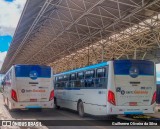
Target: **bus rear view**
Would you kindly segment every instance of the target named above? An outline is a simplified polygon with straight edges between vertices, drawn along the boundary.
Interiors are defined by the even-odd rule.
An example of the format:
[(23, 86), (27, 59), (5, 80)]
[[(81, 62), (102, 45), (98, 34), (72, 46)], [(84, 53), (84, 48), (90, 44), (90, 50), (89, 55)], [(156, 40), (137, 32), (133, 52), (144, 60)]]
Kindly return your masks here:
[[(8, 106), (10, 110), (15, 109), (19, 109), (28, 108), (26, 109), (33, 108), (53, 108), (54, 102), (53, 103), (54, 94), (52, 76), (52, 71), (51, 67), (46, 66), (34, 65), (14, 65), (7, 73), (5, 79), (5, 83), (6, 81), (4, 88), (4, 93), (3, 93), (5, 104)], [(11, 85), (8, 85), (8, 81), (9, 83)]]
[(110, 70), (111, 74), (114, 78), (109, 82), (110, 86), (108, 90), (108, 111), (107, 109), (108, 114), (139, 114), (150, 113), (154, 113), (154, 109), (156, 96), (156, 82), (155, 71), (155, 67), (154, 63), (150, 61), (140, 60), (116, 60), (110, 63), (112, 64), (113, 70)]

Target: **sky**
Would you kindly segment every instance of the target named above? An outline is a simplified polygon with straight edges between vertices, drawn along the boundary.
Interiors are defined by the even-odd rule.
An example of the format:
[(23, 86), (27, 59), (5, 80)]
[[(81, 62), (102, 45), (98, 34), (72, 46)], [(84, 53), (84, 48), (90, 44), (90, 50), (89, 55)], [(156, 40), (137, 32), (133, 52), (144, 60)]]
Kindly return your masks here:
[(23, 9), (25, 4), (26, 0), (0, 0), (0, 70), (6, 55), (11, 42), (17, 25)]
[[(2, 65), (8, 50), (11, 42), (17, 25), (22, 12), (25, 4), (26, 2), (26, 0), (0, 0), (0, 70)], [(157, 81), (160, 81), (160, 65), (158, 65), (156, 66), (157, 76)]]

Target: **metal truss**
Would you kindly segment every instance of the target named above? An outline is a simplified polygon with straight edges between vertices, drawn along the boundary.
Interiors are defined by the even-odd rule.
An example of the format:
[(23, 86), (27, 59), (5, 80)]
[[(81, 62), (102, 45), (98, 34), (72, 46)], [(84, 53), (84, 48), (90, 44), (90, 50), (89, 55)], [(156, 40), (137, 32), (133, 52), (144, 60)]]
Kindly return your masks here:
[[(155, 62), (159, 62), (160, 32), (159, 34), (160, 26), (160, 17), (159, 13), (160, 9), (160, 0), (47, 0), (43, 1), (35, 0), (28, 0), (24, 11), (16, 31), (10, 48), (0, 73), (4, 73), (13, 64), (38, 64), (49, 65), (53, 67), (55, 72), (56, 73), (85, 66), (91, 64), (106, 61), (113, 59), (141, 59), (154, 60)], [(39, 3), (32, 11), (31, 6), (33, 1)], [(21, 26), (25, 24), (27, 26)]]

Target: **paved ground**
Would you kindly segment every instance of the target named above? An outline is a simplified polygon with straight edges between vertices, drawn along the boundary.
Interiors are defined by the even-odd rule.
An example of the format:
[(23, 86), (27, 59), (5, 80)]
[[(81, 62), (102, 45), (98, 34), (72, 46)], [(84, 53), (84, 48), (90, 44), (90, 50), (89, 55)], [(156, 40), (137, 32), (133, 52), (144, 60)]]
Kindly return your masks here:
[[(87, 116), (84, 118), (80, 118), (77, 113), (77, 112), (72, 111), (64, 109), (58, 110), (54, 109), (46, 110), (42, 110), (42, 112), (41, 112), (34, 110), (27, 110), (21, 111), (23, 110), (18, 110), (15, 112), (9, 112), (5, 106), (3, 105), (2, 96), (0, 93), (0, 119), (3, 120), (38, 120), (87, 120), (92, 120), (99, 119), (99, 118), (91, 116)], [(137, 129), (137, 127), (136, 126), (123, 126), (119, 127), (111, 126), (75, 126), (67, 126), (65, 129), (101, 129)], [(47, 126), (49, 127), (38, 127), (38, 129), (48, 129), (46, 128), (53, 129), (64, 129), (64, 127), (65, 126), (51, 126), (53, 127)], [(35, 129), (37, 128), (33, 128), (15, 127), (1, 127), (1, 129)], [(138, 128), (142, 129), (147, 129), (145, 128), (151, 129), (149, 128), (158, 129), (160, 128), (156, 126), (149, 126), (147, 127), (143, 126), (139, 126)], [(128, 118), (124, 116), (118, 116), (117, 120), (122, 119), (132, 120), (132, 118)], [(153, 115), (157, 116), (155, 117), (160, 117), (160, 113), (157, 113)], [(94, 124), (94, 122), (90, 122), (89, 124)], [(106, 120), (109, 118), (104, 118), (102, 119)], [(84, 122), (86, 121), (82, 121)], [(61, 124), (63, 125), (63, 123)]]

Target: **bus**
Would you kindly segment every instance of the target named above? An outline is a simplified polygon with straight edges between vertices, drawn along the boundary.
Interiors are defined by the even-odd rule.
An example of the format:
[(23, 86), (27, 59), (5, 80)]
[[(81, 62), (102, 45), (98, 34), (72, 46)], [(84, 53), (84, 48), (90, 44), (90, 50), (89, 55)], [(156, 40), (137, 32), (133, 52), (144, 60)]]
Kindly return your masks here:
[(52, 68), (48, 66), (34, 65), (13, 65), (8, 71), (5, 75), (3, 81), (2, 80), (3, 90), (3, 95), (4, 103), (8, 108), (11, 112), (12, 111), (15, 109), (27, 109), (34, 108), (38, 109), (47, 108), (53, 108), (54, 106), (54, 96), (53, 79), (52, 72), (53, 74)]
[(112, 61), (104, 62), (100, 63), (89, 66), (68, 71), (54, 75), (55, 103), (55, 107), (58, 108), (63, 107), (77, 111), (82, 118), (85, 114), (89, 114), (97, 116), (125, 114), (126, 115), (131, 114), (135, 114), (154, 113), (155, 102), (156, 98), (156, 78), (155, 65), (153, 62), (145, 60), (110, 60)]

